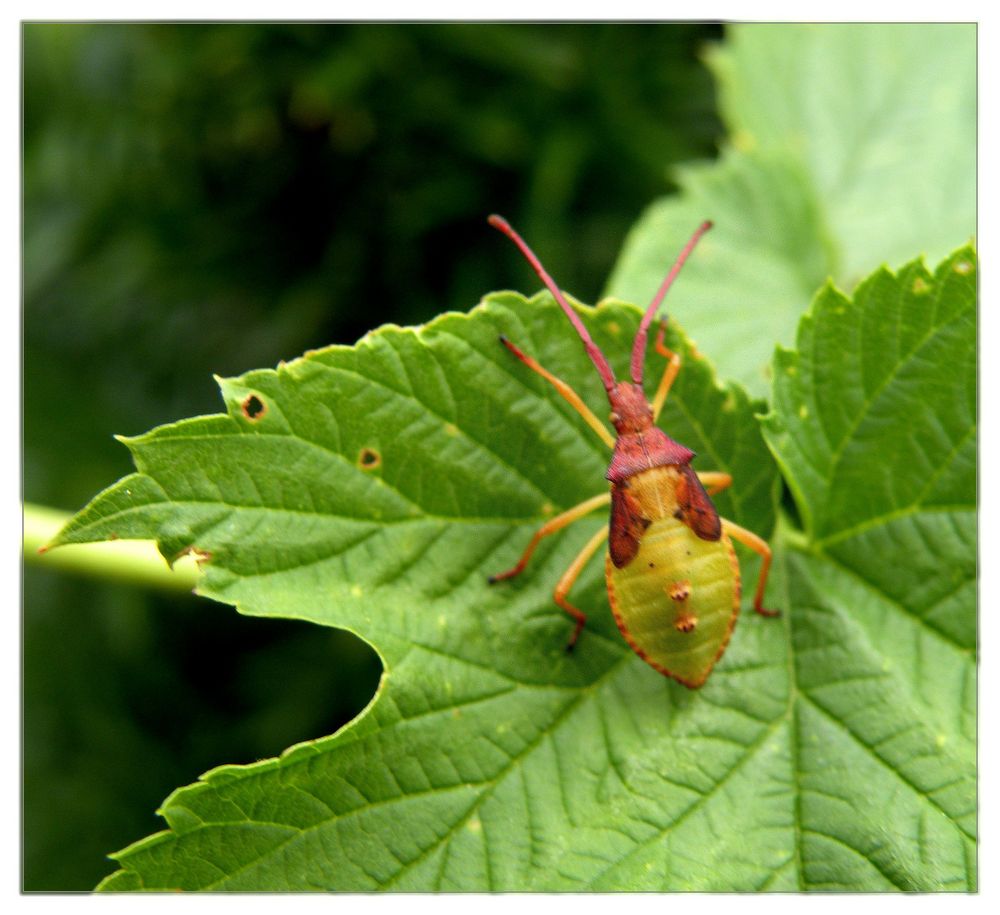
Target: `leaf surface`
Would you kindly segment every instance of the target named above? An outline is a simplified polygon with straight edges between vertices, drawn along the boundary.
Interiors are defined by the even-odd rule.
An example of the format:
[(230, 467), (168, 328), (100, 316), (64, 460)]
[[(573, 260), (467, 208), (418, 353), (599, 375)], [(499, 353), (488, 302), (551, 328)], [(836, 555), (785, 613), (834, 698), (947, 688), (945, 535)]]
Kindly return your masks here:
[[(852, 301), (825, 289), (805, 319), (796, 353), (781, 353), (768, 438), (793, 487), (808, 530), (803, 546), (779, 552), (769, 600), (786, 612), (778, 621), (743, 613), (728, 651), (702, 690), (692, 692), (652, 671), (625, 646), (607, 610), (600, 563), (591, 563), (572, 593), (590, 618), (573, 656), (563, 651), (572, 624), (550, 599), (554, 582), (604, 517), (588, 519), (545, 541), (522, 577), (490, 588), (485, 576), (511, 566), (542, 520), (602, 490), (607, 450), (569, 406), (496, 342), (503, 332), (603, 411), (601, 384), (550, 298), (495, 294), (469, 315), (447, 315), (418, 330), (383, 328), (352, 348), (330, 347), (278, 368), (220, 382), (228, 414), (183, 421), (128, 441), (139, 471), (100, 495), (63, 533), (63, 541), (156, 536), (167, 556), (193, 549), (210, 557), (200, 591), (252, 614), (290, 616), (354, 630), (373, 644), (386, 664), (380, 691), (365, 714), (337, 734), (292, 748), (279, 759), (217, 769), (168, 798), (161, 811), (170, 828), (123, 851), (106, 889), (359, 890), (614, 890), (975, 889), (975, 777), (974, 428), (974, 258), (966, 250), (931, 275), (916, 265), (871, 278)], [(697, 468), (730, 471), (737, 482), (717, 500), (722, 513), (767, 537), (773, 524), (777, 477), (745, 394), (715, 385), (709, 367), (672, 331), (686, 362), (665, 409), (664, 428), (698, 452)], [(613, 364), (623, 370), (640, 311), (614, 301), (580, 313)], [(957, 564), (918, 584), (941, 535), (923, 523), (923, 507), (951, 505), (947, 545)], [(882, 328), (883, 344), (829, 364), (837, 340), (859, 341), (861, 328)], [(904, 467), (922, 449), (952, 456), (934, 480)], [(820, 448), (835, 428), (844, 439), (843, 458)], [(864, 466), (878, 472), (879, 484), (853, 494)], [(878, 568), (870, 557), (896, 543), (892, 569)], [(899, 405), (910, 411), (910, 433), (899, 443)], [(658, 356), (649, 355), (647, 386), (656, 385)], [(908, 399), (935, 388), (917, 410)]]
[[(127, 441), (139, 471), (99, 496), (64, 532), (63, 541), (156, 536), (168, 558), (190, 550), (209, 559), (200, 591), (249, 613), (296, 617), (351, 629), (372, 642), (387, 666), (380, 695), (368, 713), (340, 734), (290, 750), (281, 760), (217, 770), (165, 802), (163, 813), (172, 830), (127, 850), (109, 888), (537, 888), (627, 885), (646, 871), (623, 860), (638, 839), (651, 840), (710, 787), (713, 776), (698, 773), (700, 756), (717, 748), (714, 776), (722, 775), (782, 707), (771, 698), (749, 715), (740, 708), (762, 702), (755, 689), (729, 685), (761, 677), (757, 663), (742, 672), (761, 622), (748, 618), (714, 677), (731, 703), (729, 734), (714, 709), (649, 669), (624, 644), (608, 612), (600, 562), (591, 563), (572, 595), (592, 616), (573, 657), (564, 652), (572, 621), (552, 602), (551, 588), (582, 544), (607, 518), (598, 515), (543, 543), (522, 579), (489, 588), (486, 576), (511, 566), (543, 519), (605, 489), (608, 450), (568, 405), (497, 343), (502, 332), (572, 384), (602, 413), (603, 390), (579, 343), (550, 298), (498, 294), (469, 316), (446, 315), (421, 330), (384, 328), (357, 345), (320, 350), (282, 367), (220, 382), (229, 413), (180, 422)], [(718, 498), (719, 511), (766, 534), (773, 525), (777, 476), (743, 392), (715, 387), (708, 366), (672, 331), (669, 343), (689, 357), (663, 415), (670, 432), (700, 453), (697, 467), (731, 472), (739, 483)], [(640, 311), (623, 303), (609, 303), (583, 316), (615, 365), (624, 370)], [(666, 814), (658, 807), (662, 765), (685, 773)], [(764, 665), (781, 664), (780, 627), (772, 627)], [(665, 362), (649, 356), (651, 392)], [(671, 726), (676, 709), (693, 711)], [(620, 812), (604, 820), (607, 804)]]
[(812, 181), (836, 249), (836, 278), (850, 286), (883, 263), (898, 263), (919, 251), (935, 263), (974, 234), (976, 226), (976, 27), (974, 23), (792, 23), (737, 26), (709, 58), (719, 83), (720, 107), (738, 149), (789, 149), (797, 153)]
[(797, 321), (815, 291), (829, 276), (849, 291), (867, 273), (885, 263), (899, 263), (921, 251), (934, 262), (973, 236), (976, 226), (976, 32), (973, 24), (785, 24), (730, 25), (726, 41), (708, 56), (718, 82), (721, 110), (730, 135), (719, 163), (679, 170), (680, 195), (654, 202), (630, 233), (608, 285), (609, 293), (630, 301), (647, 302), (693, 227), (707, 217), (719, 228), (706, 243), (711, 260), (691, 267), (670, 297), (697, 334), (698, 345), (754, 394), (763, 396), (770, 384), (770, 361), (774, 342), (790, 345)]
[(975, 888), (976, 779), (976, 304), (975, 251), (965, 247), (951, 256), (932, 274), (918, 261), (893, 274), (884, 268), (862, 282), (851, 299), (828, 284), (801, 321), (796, 348), (776, 355), (773, 410), (764, 422), (765, 435), (797, 500), (811, 550), (790, 550), (786, 559), (794, 664), (803, 876), (810, 885), (840, 887), (857, 881), (872, 888), (952, 889)]

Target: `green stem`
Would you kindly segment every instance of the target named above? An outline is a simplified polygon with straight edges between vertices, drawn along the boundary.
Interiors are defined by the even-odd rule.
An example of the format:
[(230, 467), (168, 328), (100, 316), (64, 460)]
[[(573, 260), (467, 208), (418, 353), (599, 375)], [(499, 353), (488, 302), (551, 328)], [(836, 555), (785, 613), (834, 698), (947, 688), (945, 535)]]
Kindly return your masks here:
[(172, 570), (158, 551), (154, 542), (146, 540), (122, 540), (98, 543), (63, 545), (46, 550), (49, 543), (72, 516), (68, 513), (42, 506), (26, 503), (23, 512), (23, 554), (25, 562), (41, 567), (145, 586), (174, 590), (191, 591), (200, 577), (196, 561), (191, 557), (185, 557), (175, 563)]

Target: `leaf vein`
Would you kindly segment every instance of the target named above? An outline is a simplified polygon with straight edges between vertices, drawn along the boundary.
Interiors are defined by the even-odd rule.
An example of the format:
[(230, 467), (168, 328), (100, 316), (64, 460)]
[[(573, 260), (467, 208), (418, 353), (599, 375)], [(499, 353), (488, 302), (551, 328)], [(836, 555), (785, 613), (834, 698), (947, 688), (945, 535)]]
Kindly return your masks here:
[[(802, 698), (850, 737), (867, 752), (870, 757), (877, 760), (886, 770), (892, 773), (917, 796), (936, 809), (965, 836), (971, 839), (976, 839), (957, 819), (963, 814), (951, 814), (932, 795), (947, 786), (937, 786), (926, 791), (918, 786), (907, 776), (881, 755), (876, 748), (867, 742), (842, 719), (823, 705), (812, 694), (801, 692)], [(949, 784), (955, 784), (965, 780), (960, 778)]]

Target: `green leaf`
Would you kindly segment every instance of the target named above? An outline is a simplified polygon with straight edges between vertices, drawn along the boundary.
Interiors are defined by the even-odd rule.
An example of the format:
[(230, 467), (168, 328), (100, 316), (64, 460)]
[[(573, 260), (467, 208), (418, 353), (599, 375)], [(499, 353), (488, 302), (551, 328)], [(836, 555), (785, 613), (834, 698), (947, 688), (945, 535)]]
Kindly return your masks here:
[(680, 170), (681, 194), (655, 202), (629, 235), (608, 285), (608, 292), (631, 301), (648, 301), (677, 251), (702, 218), (715, 220), (710, 256), (683, 276), (666, 307), (697, 331), (699, 346), (755, 395), (766, 392), (773, 344), (790, 344), (797, 320), (816, 288), (830, 276), (847, 289), (882, 263), (897, 263), (919, 251), (936, 260), (974, 235), (976, 215), (976, 126), (975, 25), (869, 24), (749, 24), (728, 27), (727, 41), (708, 57), (717, 77), (730, 143), (718, 163)]
[(631, 232), (609, 282), (610, 292), (627, 300), (646, 302), (651, 299), (671, 263), (695, 227), (706, 217), (714, 221), (714, 228), (699, 244), (698, 255), (687, 264), (668, 295), (665, 311), (695, 330), (696, 345), (730, 376), (756, 394), (763, 394), (769, 385), (771, 356), (776, 342), (791, 343), (795, 323), (815, 290), (831, 272), (833, 260), (822, 224), (822, 213), (804, 170), (790, 153), (726, 154), (716, 164), (683, 167), (677, 174), (681, 195), (662, 199), (649, 208)]
[(974, 23), (859, 23), (789, 24), (742, 25), (730, 28), (727, 42), (708, 58), (718, 79), (720, 107), (734, 142), (741, 149), (783, 149), (797, 152), (810, 177), (836, 247), (836, 277), (851, 285), (884, 262), (899, 263), (917, 250), (936, 262), (974, 234), (976, 225), (976, 27)]
[[(795, 492), (808, 533), (783, 538), (769, 594), (785, 616), (772, 621), (744, 612), (728, 651), (702, 690), (690, 691), (652, 671), (624, 645), (607, 609), (600, 563), (591, 563), (572, 593), (590, 617), (574, 655), (563, 652), (571, 621), (552, 603), (550, 589), (602, 518), (596, 516), (544, 541), (522, 577), (490, 588), (485, 577), (512, 564), (541, 520), (602, 490), (607, 450), (566, 403), (496, 343), (504, 332), (598, 407), (604, 392), (565, 320), (547, 296), (492, 295), (468, 316), (446, 315), (420, 329), (382, 328), (352, 348), (330, 347), (278, 368), (221, 382), (228, 414), (183, 421), (129, 441), (139, 471), (100, 495), (62, 534), (63, 541), (156, 536), (167, 556), (190, 550), (210, 556), (200, 590), (251, 614), (292, 616), (351, 629), (374, 644), (386, 666), (380, 690), (364, 715), (335, 735), (293, 747), (279, 759), (217, 769), (168, 798), (161, 811), (170, 828), (123, 851), (104, 889), (391, 890), (975, 890), (974, 316), (975, 280), (973, 252), (965, 250), (930, 275), (916, 265), (870, 278), (852, 301), (827, 288), (804, 319), (797, 353), (780, 353), (768, 439)], [(765, 537), (771, 532), (777, 477), (743, 393), (714, 385), (709, 367), (673, 328), (670, 342), (686, 359), (665, 411), (665, 428), (699, 452), (698, 468), (729, 470), (736, 482), (719, 509)], [(613, 364), (623, 369), (640, 311), (613, 301), (580, 313)], [(951, 506), (943, 531), (921, 512)], [(924, 475), (907, 463), (920, 455), (939, 458)], [(942, 542), (955, 567), (931, 566)], [(378, 465), (364, 470), (364, 450), (378, 453)]]
[[(783, 700), (759, 684), (783, 669), (781, 625), (750, 617), (741, 623), (702, 700), (648, 668), (623, 642), (608, 611), (600, 562), (592, 563), (572, 593), (591, 618), (572, 657), (564, 652), (572, 621), (552, 602), (551, 588), (580, 546), (607, 517), (595, 516), (541, 545), (529, 571), (518, 580), (489, 588), (486, 575), (510, 567), (543, 519), (604, 489), (608, 450), (564, 401), (497, 343), (504, 332), (599, 406), (604, 391), (564, 317), (546, 295), (528, 301), (510, 293), (492, 296), (470, 316), (446, 315), (418, 331), (384, 327), (353, 348), (331, 347), (279, 368), (221, 382), (229, 414), (188, 420), (128, 441), (139, 471), (99, 496), (63, 533), (62, 541), (155, 536), (168, 558), (189, 550), (209, 558), (200, 590), (247, 613), (292, 616), (351, 629), (374, 644), (387, 667), (380, 694), (368, 713), (338, 735), (295, 748), (279, 760), (217, 770), (167, 800), (162, 811), (172, 830), (134, 847), (119, 857), (128, 874), (114, 877), (107, 886), (304, 889), (563, 888), (663, 885), (666, 874), (647, 870), (642, 857), (687, 810), (695, 829), (716, 815), (706, 797), (771, 732)], [(670, 432), (700, 453), (696, 466), (732, 472), (737, 483), (718, 499), (721, 512), (766, 535), (773, 524), (777, 477), (745, 396), (738, 388), (715, 388), (709, 368), (673, 330), (669, 342), (688, 357), (663, 415)], [(630, 305), (607, 303), (583, 316), (614, 364), (624, 368), (641, 311)], [(733, 869), (729, 886), (765, 880), (784, 849)], [(714, 869), (685, 876), (693, 885), (715, 885)], [(763, 798), (739, 815), (754, 832), (752, 812), (773, 802)], [(664, 362), (649, 356), (651, 391)], [(378, 466), (362, 469), (364, 449), (379, 453)]]
[(969, 247), (956, 252), (931, 275), (918, 261), (893, 274), (884, 268), (863, 282), (851, 299), (827, 285), (800, 324), (796, 351), (777, 353), (773, 412), (764, 420), (765, 435), (796, 498), (812, 549), (787, 554), (787, 593), (792, 612), (801, 849), (804, 877), (813, 886), (925, 889), (975, 889), (976, 777), (976, 291), (975, 252)]

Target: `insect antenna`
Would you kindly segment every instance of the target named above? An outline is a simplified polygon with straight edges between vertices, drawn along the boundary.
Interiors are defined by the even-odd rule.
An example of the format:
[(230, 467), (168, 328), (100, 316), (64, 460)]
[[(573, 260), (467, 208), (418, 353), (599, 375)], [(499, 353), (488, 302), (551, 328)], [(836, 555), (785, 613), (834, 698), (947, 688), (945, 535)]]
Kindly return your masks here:
[(706, 220), (696, 230), (678, 256), (644, 315), (635, 337), (631, 359), (630, 369), (632, 381), (639, 386), (643, 383), (643, 368), (648, 335), (648, 329), (662, 301), (688, 257), (700, 239), (713, 226), (712, 222)]
[(579, 317), (569, 304), (560, 290), (544, 268), (537, 257), (520, 236), (503, 217), (494, 214), (488, 217), (489, 224), (502, 232), (515, 243), (566, 314), (582, 340), (588, 355), (598, 371), (605, 389), (610, 393), (616, 388), (616, 382), (612, 369), (603, 353), (592, 339)]

